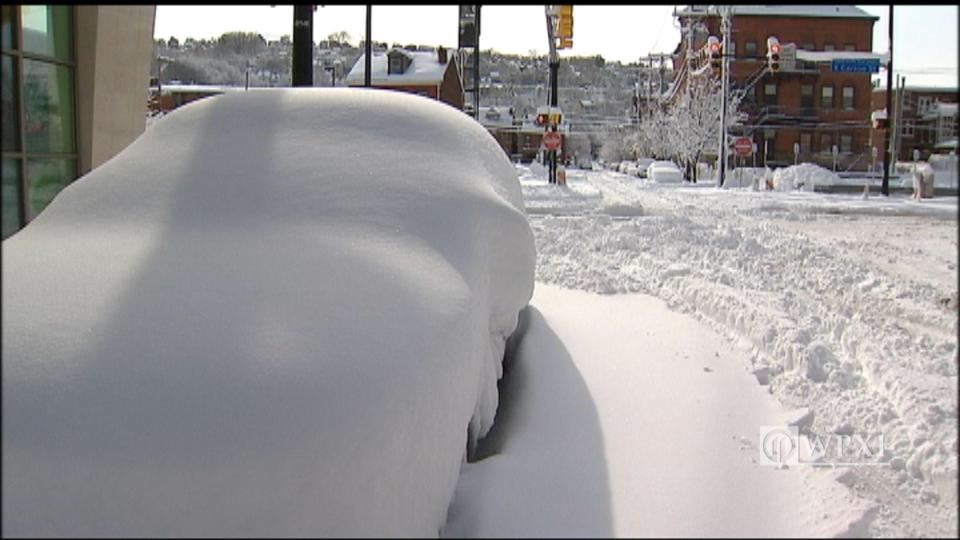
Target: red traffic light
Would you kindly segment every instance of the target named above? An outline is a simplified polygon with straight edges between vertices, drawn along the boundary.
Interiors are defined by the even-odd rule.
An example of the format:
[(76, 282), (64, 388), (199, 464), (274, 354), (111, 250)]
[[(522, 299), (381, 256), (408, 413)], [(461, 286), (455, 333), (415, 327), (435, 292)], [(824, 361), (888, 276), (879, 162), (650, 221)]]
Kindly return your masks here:
[(712, 53), (719, 53), (722, 46), (718, 43), (712, 43), (711, 42), (710, 47)]
[(770, 45), (770, 52), (773, 54), (779, 54), (781, 51), (781, 45), (778, 43), (774, 43)]

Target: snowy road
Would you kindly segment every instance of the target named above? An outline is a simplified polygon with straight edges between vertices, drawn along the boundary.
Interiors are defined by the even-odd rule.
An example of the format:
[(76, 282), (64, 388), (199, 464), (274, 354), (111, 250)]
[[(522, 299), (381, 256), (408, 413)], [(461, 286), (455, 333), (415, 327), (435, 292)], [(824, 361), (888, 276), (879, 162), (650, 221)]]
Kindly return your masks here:
[[(687, 486), (692, 491), (726, 483), (716, 467), (739, 468), (716, 442), (737, 432), (756, 442), (758, 429), (771, 419), (748, 395), (753, 391), (772, 394), (785, 409), (806, 407), (812, 413), (808, 428), (813, 435), (883, 434), (883, 467), (844, 468), (843, 483), (859, 498), (830, 504), (846, 510), (843, 518), (823, 519), (826, 527), (841, 531), (849, 516), (875, 505), (864, 521), (868, 535), (956, 535), (957, 415), (957, 199), (948, 197), (920, 202), (899, 198), (719, 190), (712, 186), (654, 186), (608, 171), (570, 171), (567, 187), (547, 186), (540, 171), (517, 167), (538, 249), (537, 286), (534, 301), (589, 386), (606, 375), (620, 378), (624, 370), (597, 371), (596, 357), (607, 367), (634, 365), (641, 356), (650, 369), (641, 378), (674, 399), (665, 405), (667, 411), (687, 410), (680, 425), (685, 433), (704, 433), (704, 439), (683, 439), (710, 456), (707, 469), (669, 462), (688, 453), (652, 455), (643, 468), (606, 450), (612, 506), (609, 535), (669, 534), (833, 534), (809, 529), (801, 520), (820, 515), (808, 501), (834, 491), (812, 477), (819, 487), (797, 501), (794, 512), (777, 513), (777, 496), (764, 497), (767, 519), (742, 521), (751, 493), (796, 492), (798, 485), (765, 484), (760, 475), (729, 497), (744, 503), (738, 510), (722, 509), (714, 498), (710, 512), (694, 498), (664, 497), (683, 518), (673, 519), (647, 495)], [(688, 314), (702, 326), (685, 337), (714, 332), (735, 346), (728, 368), (740, 367), (740, 381), (702, 371), (708, 364), (684, 337), (669, 348), (639, 339), (634, 329), (596, 308), (590, 328), (558, 319), (549, 311), (564, 303), (543, 297), (544, 283), (611, 296), (597, 301), (635, 297), (636, 292), (658, 297), (674, 314)], [(603, 440), (636, 452), (653, 449), (625, 435), (648, 413), (645, 398), (602, 384), (588, 393), (597, 409)], [(687, 409), (683, 397), (691, 386), (704, 401), (718, 392), (738, 399), (713, 402), (714, 407)], [(669, 367), (701, 372), (684, 377), (652, 369), (663, 357), (679, 359)], [(577, 310), (590, 311), (588, 296), (576, 299)], [(659, 511), (625, 513), (624, 504)], [(479, 529), (483, 535), (525, 529)], [(708, 524), (711, 517), (728, 516), (729, 522)], [(685, 428), (708, 425), (717, 433)], [(501, 460), (524, 460), (503, 454), (492, 459)], [(652, 467), (661, 472), (659, 480), (649, 477)], [(496, 486), (496, 474), (481, 485)], [(729, 422), (722, 414), (740, 410)], [(674, 431), (657, 437), (683, 437)]]

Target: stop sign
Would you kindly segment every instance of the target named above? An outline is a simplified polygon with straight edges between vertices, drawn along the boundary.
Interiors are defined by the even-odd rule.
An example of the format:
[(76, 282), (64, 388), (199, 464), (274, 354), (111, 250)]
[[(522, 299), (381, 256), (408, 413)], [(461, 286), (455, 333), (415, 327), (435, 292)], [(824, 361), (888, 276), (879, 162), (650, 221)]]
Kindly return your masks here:
[(735, 152), (739, 156), (748, 156), (752, 153), (753, 149), (753, 143), (749, 138), (745, 137), (740, 137), (735, 140), (734, 145)]
[(555, 150), (561, 147), (561, 136), (559, 132), (549, 131), (544, 134), (543, 139), (543, 143), (546, 149), (551, 150)]

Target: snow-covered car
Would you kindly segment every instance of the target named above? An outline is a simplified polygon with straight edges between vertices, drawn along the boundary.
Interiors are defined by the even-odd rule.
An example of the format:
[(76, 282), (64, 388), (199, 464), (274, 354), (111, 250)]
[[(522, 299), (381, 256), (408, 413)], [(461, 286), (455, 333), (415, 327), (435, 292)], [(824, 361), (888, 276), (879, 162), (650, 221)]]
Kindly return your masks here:
[(625, 168), (624, 173), (631, 176), (636, 176), (638, 172), (638, 168), (637, 163), (633, 162), (628, 162)]
[(647, 172), (647, 178), (656, 183), (679, 183), (683, 181), (683, 175), (679, 168), (671, 161), (655, 161), (649, 165)]
[(637, 168), (636, 175), (641, 178), (647, 178), (648, 168), (655, 160), (651, 158), (639, 158), (636, 163)]
[(626, 174), (628, 166), (629, 167), (631, 163), (632, 162), (625, 160), (621, 160), (623, 161), (620, 161), (617, 168), (617, 172), (621, 173)]
[(465, 454), (493, 423), (505, 344), (533, 292), (535, 248), (515, 170), (494, 138), (480, 124), (441, 102), (399, 92), (364, 89), (286, 88), (231, 93), (194, 102), (172, 112), (109, 161), (66, 187), (32, 223), (2, 242), (2, 364), (3, 536), (433, 536), (443, 527)]

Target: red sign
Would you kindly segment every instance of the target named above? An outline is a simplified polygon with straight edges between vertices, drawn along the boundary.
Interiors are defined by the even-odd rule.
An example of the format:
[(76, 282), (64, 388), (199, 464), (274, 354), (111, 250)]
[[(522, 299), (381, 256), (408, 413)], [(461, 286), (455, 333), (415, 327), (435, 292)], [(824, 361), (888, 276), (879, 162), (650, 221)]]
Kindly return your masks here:
[(544, 134), (543, 139), (543, 144), (546, 149), (551, 150), (556, 150), (560, 148), (562, 139), (559, 132), (549, 131)]
[(751, 139), (744, 137), (740, 137), (735, 140), (734, 144), (734, 148), (737, 156), (748, 156), (752, 154), (753, 148), (753, 144)]

